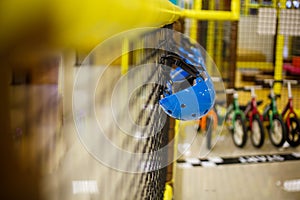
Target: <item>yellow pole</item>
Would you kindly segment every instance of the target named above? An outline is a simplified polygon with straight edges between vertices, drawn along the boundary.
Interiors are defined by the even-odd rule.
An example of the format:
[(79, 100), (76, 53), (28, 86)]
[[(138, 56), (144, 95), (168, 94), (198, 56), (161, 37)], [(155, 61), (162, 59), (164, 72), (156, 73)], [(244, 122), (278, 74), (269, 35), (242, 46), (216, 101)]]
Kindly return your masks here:
[[(214, 59), (214, 39), (215, 39), (214, 35), (215, 29), (215, 25), (214, 21), (210, 21), (208, 22), (207, 39), (207, 45), (206, 50), (209, 55)], [(209, 1), (209, 10), (214, 10), (215, 4), (215, 2), (213, 1)], [(206, 66), (208, 67), (208, 71), (211, 67), (211, 66)]]
[(247, 16), (249, 15), (249, 8), (250, 0), (245, 0), (244, 5), (245, 3), (244, 10), (245, 8), (244, 12), (244, 15)]
[[(197, 34), (198, 20), (196, 19), (192, 19), (191, 23), (190, 32), (190, 38), (191, 38), (196, 41), (197, 41)], [(202, 8), (202, 0), (194, 0), (194, 7), (193, 9), (198, 12), (202, 12), (200, 11)]]
[(167, 200), (172, 200), (173, 198), (173, 188), (170, 184), (166, 183), (165, 188), (164, 194), (164, 198), (162, 199)]
[[(218, 25), (216, 26), (218, 27), (217, 30), (217, 35), (216, 44), (215, 59), (216, 65), (217, 67), (221, 67), (222, 63), (222, 59), (223, 45), (223, 33), (224, 35), (223, 27), (224, 23), (221, 21), (217, 22)], [(220, 7), (223, 8), (223, 3), (222, 3), (223, 1), (220, 2)]]
[(123, 75), (127, 73), (128, 72), (129, 64), (129, 42), (128, 38), (124, 38), (123, 42), (122, 43), (122, 49), (121, 66), (121, 74)]
[[(175, 120), (174, 133), (175, 131), (174, 142), (174, 158), (177, 158), (178, 154), (177, 156), (178, 144), (179, 130), (180, 126), (180, 122), (179, 120)], [(176, 173), (176, 162), (174, 162), (173, 167), (173, 182), (175, 181)]]
[[(277, 80), (282, 80), (283, 62), (283, 56), (284, 40), (284, 36), (278, 33), (277, 35), (276, 42), (275, 62), (274, 75), (274, 79)], [(284, 0), (280, 0), (280, 6), (277, 12), (279, 22), (280, 22), (280, 17), (279, 13), (281, 9), (285, 9), (285, 5), (286, 1)], [(281, 92), (281, 84), (275, 84), (274, 87), (274, 91), (277, 95), (278, 94)], [(279, 25), (280, 23), (278, 23), (278, 30), (280, 29)]]
[(272, 0), (272, 7), (275, 8), (277, 7), (277, 0)]
[[(283, 61), (283, 54), (284, 40), (284, 36), (279, 34), (277, 36), (275, 59), (274, 77), (275, 80), (282, 80)], [(276, 84), (274, 87), (274, 89), (275, 93), (279, 94), (281, 90), (280, 84)]]

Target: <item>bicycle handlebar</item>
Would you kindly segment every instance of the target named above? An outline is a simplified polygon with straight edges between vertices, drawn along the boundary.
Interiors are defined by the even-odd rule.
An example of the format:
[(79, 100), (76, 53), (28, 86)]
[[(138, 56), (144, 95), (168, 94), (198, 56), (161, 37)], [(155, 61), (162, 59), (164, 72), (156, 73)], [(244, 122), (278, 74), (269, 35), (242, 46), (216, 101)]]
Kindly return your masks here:
[(292, 98), (292, 93), (291, 84), (296, 84), (299, 82), (296, 80), (290, 80), (284, 79), (283, 82), (285, 84), (287, 84), (288, 92), (288, 98)]
[(232, 94), (236, 92), (236, 90), (232, 88), (228, 89), (225, 90), (226, 94)]
[(244, 91), (244, 88), (242, 87), (236, 87), (234, 88), (229, 88), (225, 90), (226, 92), (226, 94), (233, 94), (237, 92), (238, 91)]
[(283, 83), (283, 81), (281, 80), (268, 79), (264, 79), (264, 83), (270, 84), (268, 85), (271, 87), (275, 86), (274, 85), (274, 83)]
[(292, 80), (284, 79), (283, 82), (283, 84), (288, 84), (289, 83), (294, 84), (298, 84), (298, 80)]
[(299, 81), (297, 80), (293, 80), (285, 79), (281, 80), (267, 79), (262, 80), (265, 82), (263, 83), (267, 83), (271, 86), (273, 86), (275, 82), (276, 83), (281, 83), (285, 84), (289, 83), (294, 84), (298, 84)]
[(254, 85), (252, 86), (245, 86), (244, 89), (246, 91), (250, 91), (251, 93), (251, 97), (255, 97), (254, 98), (256, 97), (255, 90), (256, 89), (260, 89), (263, 87), (260, 85)]
[(254, 85), (252, 86), (244, 86), (244, 90), (246, 91), (250, 91), (254, 89), (262, 89), (262, 86), (260, 85)]

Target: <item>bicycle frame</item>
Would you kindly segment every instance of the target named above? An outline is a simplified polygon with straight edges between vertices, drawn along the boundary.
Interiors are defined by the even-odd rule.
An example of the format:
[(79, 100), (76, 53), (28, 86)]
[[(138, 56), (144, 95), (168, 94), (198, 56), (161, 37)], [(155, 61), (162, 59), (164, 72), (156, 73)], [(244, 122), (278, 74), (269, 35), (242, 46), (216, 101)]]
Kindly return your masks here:
[[(263, 145), (264, 141), (264, 130), (262, 122), (263, 122), (263, 117), (258, 110), (258, 105), (260, 104), (256, 99), (255, 88), (261, 88), (261, 86), (249, 86), (244, 89), (248, 91), (250, 90), (251, 92), (251, 102), (247, 105), (245, 110), (244, 111), (245, 114), (249, 123), (248, 130), (251, 131), (251, 140), (253, 145), (257, 148), (261, 147)], [(255, 121), (255, 125), (254, 123)]]
[[(293, 98), (291, 88), (291, 82), (287, 82), (288, 86), (288, 102), (282, 112), (282, 116), (283, 116), (285, 120), (291, 118), (293, 115), (296, 119), (297, 117), (297, 115), (293, 107)], [(291, 121), (287, 120), (287, 124), (289, 128), (290, 126), (290, 122)]]
[(274, 92), (273, 86), (274, 86), (275, 81), (273, 80), (268, 80), (268, 79), (264, 81), (268, 83), (269, 83), (270, 89), (270, 97), (271, 103), (267, 105), (265, 109), (264, 110), (263, 114), (263, 118), (265, 121), (269, 121), (271, 128), (273, 125), (273, 117), (277, 115), (280, 115), (277, 107), (276, 96)]
[(277, 97), (274, 92), (274, 88), (273, 88), (275, 83), (280, 83), (283, 81), (279, 81), (271, 79), (264, 79), (264, 83), (268, 83), (268, 84), (270, 88), (270, 96), (269, 94), (270, 103), (265, 107), (263, 114), (263, 120), (269, 123), (267, 127), (270, 139), (272, 144), (276, 147), (281, 147), (284, 143), (286, 140), (286, 130), (284, 122), (281, 115), (278, 110), (277, 107), (276, 97)]
[(288, 100), (287, 104), (284, 109), (282, 113), (283, 118), (284, 116), (284, 121), (286, 125), (287, 129), (287, 141), (291, 146), (295, 147), (299, 145), (300, 143), (300, 122), (295, 111), (293, 107), (293, 99), (291, 87), (291, 84), (296, 84), (299, 82), (295, 80), (285, 80), (282, 82), (287, 83), (288, 91)]
[(233, 112), (232, 119), (231, 118), (232, 124), (235, 124), (236, 118), (236, 117), (240, 115), (242, 118), (242, 120), (245, 120), (246, 118), (244, 113), (240, 108), (238, 100), (238, 95), (234, 89), (228, 93), (233, 93), (233, 100), (232, 104), (230, 104), (228, 108), (227, 115), (228, 115), (232, 112)]
[[(283, 111), (282, 110), (282, 115), (284, 118), (285, 119), (290, 118), (294, 116), (296, 118), (298, 118), (296, 113), (293, 107), (293, 102), (292, 98), (289, 98), (288, 102)], [(288, 127), (290, 126), (290, 122), (288, 120), (287, 123)]]
[(226, 93), (229, 94), (233, 94), (233, 101), (229, 106), (226, 115), (227, 120), (229, 127), (230, 133), (231, 131), (233, 141), (235, 145), (236, 146), (240, 148), (241, 148), (246, 144), (248, 136), (247, 135), (246, 122), (246, 118), (244, 113), (240, 107), (239, 104), (238, 99), (238, 95), (237, 91), (242, 89), (240, 88), (237, 88), (233, 89), (226, 89)]
[(249, 121), (250, 128), (251, 126), (252, 128), (253, 116), (258, 115), (261, 121), (263, 121), (263, 117), (262, 116), (258, 110), (257, 104), (256, 97), (255, 93), (254, 88), (250, 88), (251, 90), (251, 100), (250, 104), (248, 104), (244, 112), (247, 117), (248, 117)]

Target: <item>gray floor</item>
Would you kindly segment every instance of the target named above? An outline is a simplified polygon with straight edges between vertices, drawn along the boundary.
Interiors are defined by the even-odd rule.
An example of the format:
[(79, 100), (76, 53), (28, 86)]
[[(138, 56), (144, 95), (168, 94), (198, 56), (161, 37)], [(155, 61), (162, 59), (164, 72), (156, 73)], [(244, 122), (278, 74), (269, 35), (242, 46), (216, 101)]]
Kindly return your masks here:
[[(190, 149), (183, 154), (180, 159), (187, 162), (177, 163), (176, 167), (175, 188), (175, 199), (193, 200), (200, 199), (277, 199), (300, 199), (300, 173), (299, 169), (300, 165), (300, 160), (290, 161), (282, 161), (275, 156), (287, 154), (293, 154), (299, 157), (299, 147), (295, 148), (286, 146), (282, 148), (273, 147), (267, 137), (264, 145), (258, 149), (252, 146), (250, 141), (247, 142), (244, 148), (238, 148), (234, 146), (231, 136), (225, 128), (220, 134), (216, 143), (211, 151), (205, 150), (205, 137), (202, 133), (197, 135)], [(190, 165), (199, 163), (199, 158), (212, 160), (212, 163), (219, 162), (218, 160), (222, 158), (229, 158), (242, 157), (246, 159), (250, 159), (248, 164), (239, 164), (215, 165), (205, 161), (202, 166)], [(261, 158), (274, 158), (272, 162), (262, 163), (255, 159), (257, 155), (261, 155)], [(184, 140), (179, 140), (179, 144), (187, 141), (189, 136), (185, 135)], [(193, 124), (189, 124), (191, 128)]]

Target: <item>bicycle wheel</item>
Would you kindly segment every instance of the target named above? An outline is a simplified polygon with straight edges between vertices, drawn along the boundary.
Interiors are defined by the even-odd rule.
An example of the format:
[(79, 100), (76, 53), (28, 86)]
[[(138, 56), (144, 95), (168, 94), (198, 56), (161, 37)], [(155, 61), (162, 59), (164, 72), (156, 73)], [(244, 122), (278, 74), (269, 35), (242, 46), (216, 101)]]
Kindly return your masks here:
[[(298, 119), (293, 117), (291, 118), (287, 119), (286, 123), (287, 137), (287, 142), (291, 145), (289, 146), (295, 147), (299, 145), (300, 143), (300, 123)], [(288, 128), (288, 119), (290, 125)]]
[(260, 119), (260, 117), (258, 115), (254, 115), (253, 117), (252, 126), (250, 127), (251, 133), (251, 141), (254, 147), (259, 148), (263, 145), (264, 141), (264, 130), (262, 122)]
[(235, 120), (233, 124), (232, 135), (233, 141), (236, 146), (241, 148), (246, 144), (247, 138), (247, 132), (245, 124), (245, 121), (243, 120), (241, 115), (237, 115)]
[(272, 144), (276, 147), (280, 147), (284, 144), (286, 137), (286, 131), (284, 123), (282, 119), (278, 115), (274, 115), (273, 118), (273, 123), (272, 127), (269, 128), (269, 136)]
[(212, 139), (213, 125), (214, 121), (213, 123), (213, 117), (209, 116), (207, 116), (206, 123), (206, 134), (207, 148), (209, 151), (212, 147)]

